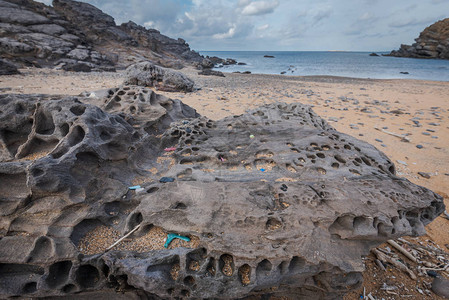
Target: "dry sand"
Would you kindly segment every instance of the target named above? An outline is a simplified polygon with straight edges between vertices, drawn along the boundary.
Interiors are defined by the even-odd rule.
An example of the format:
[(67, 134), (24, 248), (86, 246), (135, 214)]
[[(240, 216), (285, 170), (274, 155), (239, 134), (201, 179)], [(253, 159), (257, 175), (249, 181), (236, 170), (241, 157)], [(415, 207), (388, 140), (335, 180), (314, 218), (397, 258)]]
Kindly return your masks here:
[[(441, 82), (410, 80), (376, 80), (321, 76), (303, 77), (275, 75), (237, 74), (226, 74), (225, 78), (218, 77), (198, 76), (196, 70), (184, 68), (183, 72), (193, 79), (200, 90), (189, 94), (159, 92), (173, 98), (177, 98), (196, 109), (199, 113), (212, 119), (218, 119), (231, 115), (244, 113), (246, 109), (253, 108), (265, 103), (280, 102), (299, 102), (313, 106), (314, 111), (325, 119), (340, 132), (349, 134), (374, 145), (395, 162), (398, 174), (417, 184), (428, 188), (445, 197), (445, 205), (449, 204), (449, 82)], [(21, 70), (24, 75), (0, 76), (0, 93), (36, 93), (77, 95), (84, 91), (92, 91), (119, 86), (123, 82), (122, 73), (72, 73), (42, 69)], [(428, 236), (419, 239), (423, 241), (432, 240), (447, 253), (449, 248), (449, 220), (439, 217), (427, 227)], [(365, 275), (365, 286), (374, 290), (379, 288), (370, 276), (375, 276), (375, 268), (367, 259), (368, 270)], [(405, 142), (389, 133), (405, 135), (411, 142)], [(415, 291), (409, 299), (426, 298)], [(400, 299), (393, 295), (387, 294), (384, 299)], [(440, 299), (433, 294), (427, 299)], [(422, 177), (417, 172), (424, 172), (427, 178)], [(391, 279), (383, 273), (384, 280)], [(346, 299), (354, 299), (355, 293)], [(406, 280), (398, 276), (397, 280)], [(378, 296), (383, 295), (377, 290)]]

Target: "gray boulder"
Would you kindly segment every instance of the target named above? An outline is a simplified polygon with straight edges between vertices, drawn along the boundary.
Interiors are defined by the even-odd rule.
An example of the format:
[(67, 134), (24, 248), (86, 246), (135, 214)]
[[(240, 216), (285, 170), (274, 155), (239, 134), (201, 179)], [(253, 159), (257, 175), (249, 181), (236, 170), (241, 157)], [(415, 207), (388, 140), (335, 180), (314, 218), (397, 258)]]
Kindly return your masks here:
[[(381, 243), (405, 235), (417, 236), (424, 233), (424, 227), (445, 210), (442, 197), (395, 175), (395, 166), (384, 154), (369, 144), (338, 132), (306, 106), (298, 103), (266, 105), (243, 114), (213, 121), (199, 115), (180, 101), (158, 95), (148, 88), (136, 86), (123, 87), (86, 94), (77, 98), (42, 95), (0, 95), (0, 222), (0, 297), (121, 297), (116, 291), (130, 291), (127, 296), (155, 299), (192, 298), (237, 299), (248, 297), (286, 296), (295, 299), (336, 299), (361, 286), (364, 256)], [(109, 251), (108, 247), (132, 229), (132, 235)], [(187, 241), (176, 238), (164, 246), (169, 234), (178, 234)]]
[(127, 68), (125, 74), (125, 79), (124, 84), (131, 85), (135, 85), (155, 87), (159, 90), (164, 91), (175, 92), (180, 91), (189, 92), (193, 91), (194, 82), (186, 76), (180, 72), (158, 66), (150, 62), (141, 62), (132, 65)]
[(0, 59), (0, 75), (9, 75), (20, 74), (20, 73), (15, 65), (3, 59)]
[(200, 72), (198, 72), (198, 75), (215, 76), (221, 77), (225, 77), (225, 76), (221, 71), (217, 71), (209, 69), (205, 69)]

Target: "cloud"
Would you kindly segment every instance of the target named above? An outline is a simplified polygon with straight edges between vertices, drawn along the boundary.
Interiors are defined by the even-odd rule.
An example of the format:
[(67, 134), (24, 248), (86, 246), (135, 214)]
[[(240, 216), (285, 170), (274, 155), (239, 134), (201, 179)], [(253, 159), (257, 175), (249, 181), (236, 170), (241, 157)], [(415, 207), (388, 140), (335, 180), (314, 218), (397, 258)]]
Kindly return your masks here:
[(426, 18), (422, 19), (418, 19), (414, 17), (411, 17), (411, 18), (399, 20), (395, 20), (395, 21), (389, 23), (388, 26), (391, 27), (398, 28), (415, 26), (420, 25), (424, 25), (432, 23), (436, 21), (435, 18), (435, 17)]
[(227, 32), (223, 33), (218, 33), (213, 35), (212, 37), (216, 39), (224, 39), (231, 38), (235, 35), (236, 31), (236, 27), (237, 28), (235, 24), (232, 25), (232, 26)]
[(263, 25), (262, 25), (258, 27), (257, 26), (257, 30), (263, 31), (268, 29), (270, 26), (269, 24), (265, 24)]
[[(273, 1), (258, 1), (250, 2), (245, 6), (244, 7), (241, 13), (244, 15), (262, 15), (266, 14), (273, 13), (275, 9), (279, 6), (279, 2), (280, 1), (277, 0)], [(244, 1), (245, 4), (249, 1)]]

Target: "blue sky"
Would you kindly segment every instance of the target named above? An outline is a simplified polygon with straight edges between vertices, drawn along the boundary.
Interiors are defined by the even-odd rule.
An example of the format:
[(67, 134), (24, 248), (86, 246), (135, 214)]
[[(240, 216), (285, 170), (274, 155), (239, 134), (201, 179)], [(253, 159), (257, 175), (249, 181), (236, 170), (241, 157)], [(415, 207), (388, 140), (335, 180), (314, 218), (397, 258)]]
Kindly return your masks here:
[[(267, 50), (313, 51), (328, 50), (377, 51), (397, 49), (401, 43), (411, 44), (424, 28), (441, 19), (449, 17), (449, 0), (263, 0), (257, 1), (245, 0), (82, 0), (98, 7), (115, 18), (117, 25), (130, 20), (150, 28), (155, 28), (174, 39), (180, 37), (186, 40), (194, 50)], [(40, 0), (48, 4), (51, 0)]]

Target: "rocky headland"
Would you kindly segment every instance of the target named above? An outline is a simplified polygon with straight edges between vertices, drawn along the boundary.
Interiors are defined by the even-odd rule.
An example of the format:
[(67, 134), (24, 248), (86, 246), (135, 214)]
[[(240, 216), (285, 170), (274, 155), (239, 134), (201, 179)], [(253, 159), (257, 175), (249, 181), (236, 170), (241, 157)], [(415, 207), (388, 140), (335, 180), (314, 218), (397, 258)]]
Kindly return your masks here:
[(410, 45), (401, 45), (399, 50), (394, 50), (386, 56), (406, 57), (417, 58), (426, 58), (449, 59), (449, 18), (447, 18), (437, 22), (426, 28), (422, 31), (414, 44)]
[[(19, 67), (29, 66), (42, 67), (56, 67), (72, 71), (78, 71), (103, 70), (110, 71), (116, 68), (123, 68), (140, 61), (150, 61), (158, 65), (171, 68), (179, 69), (186, 65), (193, 65), (201, 69), (213, 67), (214, 63), (191, 50), (188, 44), (182, 39), (173, 39), (163, 35), (159, 31), (152, 29), (147, 29), (132, 22), (116, 25), (114, 19), (97, 8), (87, 3), (68, 0), (55, 0), (52, 7), (30, 0), (0, 0), (0, 56)], [(226, 61), (218, 59), (218, 63)]]

